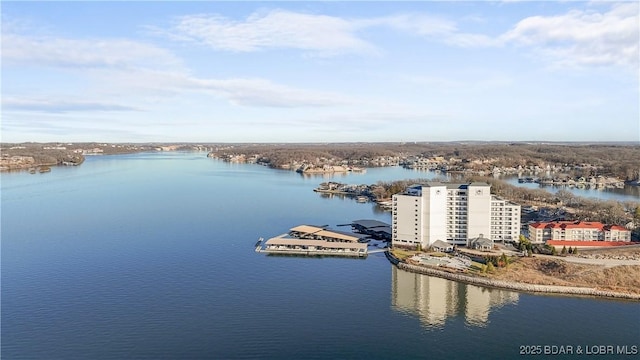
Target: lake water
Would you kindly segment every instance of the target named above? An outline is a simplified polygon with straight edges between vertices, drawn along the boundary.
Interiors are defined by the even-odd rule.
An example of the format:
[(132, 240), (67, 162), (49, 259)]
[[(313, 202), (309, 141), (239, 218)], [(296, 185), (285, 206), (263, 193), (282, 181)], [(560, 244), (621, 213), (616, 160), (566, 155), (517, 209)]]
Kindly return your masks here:
[[(626, 185), (622, 188), (602, 188), (598, 189), (590, 188), (582, 188), (562, 186), (555, 186), (543, 185), (536, 183), (518, 183), (518, 175), (504, 175), (497, 178), (515, 186), (531, 189), (540, 189), (555, 193), (562, 189), (566, 190), (577, 196), (602, 200), (627, 201), (640, 202), (640, 186), (636, 186)], [(411, 176), (411, 178), (418, 178), (422, 177), (429, 178), (442, 178), (446, 180), (451, 180), (451, 175), (436, 172), (429, 170), (408, 170), (400, 168), (406, 174)], [(550, 174), (547, 176), (554, 176), (554, 174)], [(526, 175), (525, 177), (534, 175)]]
[[(640, 346), (640, 304), (635, 302), (537, 295), (477, 287), (397, 270), (380, 253), (362, 259), (268, 256), (252, 251), (257, 238), (275, 236), (298, 224), (335, 225), (365, 218), (389, 222), (391, 214), (377, 211), (374, 206), (339, 197), (325, 198), (311, 190), (326, 179), (245, 164), (230, 164), (207, 158), (205, 153), (152, 153), (88, 158), (80, 167), (56, 167), (46, 174), (6, 173), (1, 175), (2, 295), (1, 311), (2, 359), (215, 359), (244, 358), (277, 359), (515, 358), (529, 345), (588, 346)], [(408, 178), (401, 168), (384, 168), (332, 179), (343, 183), (363, 183)]]

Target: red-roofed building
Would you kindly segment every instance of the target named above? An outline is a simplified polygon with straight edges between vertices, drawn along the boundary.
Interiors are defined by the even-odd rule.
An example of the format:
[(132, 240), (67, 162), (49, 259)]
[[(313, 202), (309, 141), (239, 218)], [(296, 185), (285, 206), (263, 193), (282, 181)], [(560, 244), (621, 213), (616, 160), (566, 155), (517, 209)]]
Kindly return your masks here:
[(614, 241), (631, 242), (631, 232), (622, 226), (616, 225), (605, 225), (599, 222), (567, 221), (555, 221), (553, 222), (537, 222), (529, 225), (529, 238), (532, 243), (544, 243), (549, 240), (564, 241)]

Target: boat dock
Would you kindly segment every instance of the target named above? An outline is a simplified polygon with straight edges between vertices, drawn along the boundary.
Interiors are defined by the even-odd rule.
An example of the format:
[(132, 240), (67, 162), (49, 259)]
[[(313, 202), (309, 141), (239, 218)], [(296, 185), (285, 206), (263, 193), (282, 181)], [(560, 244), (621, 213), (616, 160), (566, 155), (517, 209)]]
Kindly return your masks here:
[(390, 249), (385, 247), (386, 248), (381, 248), (373, 250), (369, 250), (368, 253), (368, 254), (383, 253), (388, 251)]
[(342, 224), (337, 226), (346, 226), (351, 225), (354, 232), (346, 232), (329, 229), (328, 225), (317, 226), (309, 225), (301, 225), (291, 228), (288, 232), (266, 240), (261, 236), (255, 244), (255, 252), (271, 254), (288, 254), (314, 256), (332, 256), (365, 257), (369, 254), (382, 253), (388, 251), (388, 240), (391, 236), (390, 226), (385, 223), (373, 220), (357, 220), (350, 224)]
[(262, 246), (264, 239), (263, 237), (260, 237), (256, 243), (255, 246), (255, 251), (258, 252), (262, 252)]

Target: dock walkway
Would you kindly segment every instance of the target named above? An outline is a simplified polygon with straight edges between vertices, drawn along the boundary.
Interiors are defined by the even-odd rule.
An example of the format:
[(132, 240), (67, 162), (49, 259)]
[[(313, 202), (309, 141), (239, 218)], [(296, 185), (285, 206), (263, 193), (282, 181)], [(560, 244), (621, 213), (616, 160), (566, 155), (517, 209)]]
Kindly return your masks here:
[(390, 249), (386, 248), (382, 248), (380, 249), (370, 250), (367, 252), (368, 254), (383, 253), (388, 251)]

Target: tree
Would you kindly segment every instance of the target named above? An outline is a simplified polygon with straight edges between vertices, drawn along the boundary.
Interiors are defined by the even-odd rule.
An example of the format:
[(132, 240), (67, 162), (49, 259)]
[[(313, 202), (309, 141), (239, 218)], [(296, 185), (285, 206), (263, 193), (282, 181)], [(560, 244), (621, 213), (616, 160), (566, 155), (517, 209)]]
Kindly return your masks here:
[(492, 273), (495, 269), (493, 263), (490, 261), (489, 261), (486, 266), (486, 272)]
[(555, 246), (552, 246), (552, 254), (553, 256), (557, 256), (558, 254), (557, 250)]
[(571, 254), (573, 253), (573, 249), (570, 247), (569, 246), (568, 253)]
[(578, 254), (578, 250), (577, 245), (575, 248), (574, 246), (573, 255), (577, 255)]
[(519, 238), (518, 249), (521, 251), (527, 249), (529, 249), (530, 251), (531, 244), (530, 242), (524, 235), (520, 234)]
[(567, 249), (566, 246), (563, 246), (562, 251), (561, 249), (561, 254), (564, 255), (568, 254), (567, 253)]
[(503, 253), (500, 258), (499, 265), (500, 263), (502, 267), (508, 267), (509, 263), (509, 259), (505, 253)]

